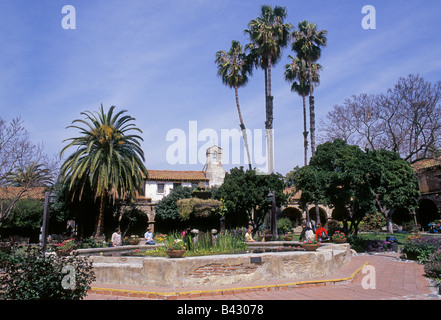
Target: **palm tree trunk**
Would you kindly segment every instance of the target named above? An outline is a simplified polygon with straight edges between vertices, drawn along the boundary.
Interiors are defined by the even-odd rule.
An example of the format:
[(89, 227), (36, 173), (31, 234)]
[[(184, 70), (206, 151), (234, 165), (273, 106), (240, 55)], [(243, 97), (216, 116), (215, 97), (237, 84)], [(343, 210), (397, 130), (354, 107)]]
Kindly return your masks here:
[(311, 156), (314, 156), (315, 154), (315, 113), (314, 100), (314, 96), (309, 96), (310, 112), (310, 122), (311, 142)]
[(307, 126), (306, 107), (306, 101), (305, 96), (302, 96), (303, 100), (303, 113), (304, 131), (303, 133), (304, 137), (304, 164), (306, 167), (307, 163), (307, 155), (308, 141), (307, 139), (308, 135)]
[(243, 120), (240, 107), (238, 94), (238, 90), (237, 86), (234, 86), (235, 92), (236, 103), (239, 117), (240, 122), (240, 126), (243, 136), (245, 149), (246, 149), (248, 160), (249, 165), (249, 169), (252, 170), (252, 166), (250, 154), (249, 150), (247, 134), (246, 133), (246, 129)]
[(104, 236), (104, 213), (105, 207), (106, 193), (104, 190), (100, 197), (100, 201), (98, 217), (96, 225), (95, 236), (95, 238)]
[(266, 110), (266, 123), (265, 123), (267, 143), (268, 149), (267, 147), (268, 170), (269, 174), (274, 172), (274, 157), (273, 159), (274, 150), (273, 141), (274, 143), (273, 134), (273, 98), (271, 94), (271, 72), (272, 64), (271, 57), (272, 56), (268, 55), (268, 82)]
[(310, 60), (308, 63), (310, 83), (310, 94), (309, 98), (310, 112), (310, 121), (311, 141), (311, 150), (312, 156), (316, 155), (315, 154), (315, 109), (314, 102), (313, 89), (312, 70), (311, 66), (312, 62)]

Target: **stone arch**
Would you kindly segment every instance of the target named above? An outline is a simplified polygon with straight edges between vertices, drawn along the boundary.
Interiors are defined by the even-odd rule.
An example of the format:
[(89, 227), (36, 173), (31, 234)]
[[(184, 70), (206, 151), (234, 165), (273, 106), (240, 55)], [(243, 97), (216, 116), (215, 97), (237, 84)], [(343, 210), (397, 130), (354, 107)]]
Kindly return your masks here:
[[(325, 225), (329, 217), (330, 217), (328, 213), (329, 209), (319, 205), (319, 209), (320, 221), (322, 225)], [(315, 205), (313, 205), (308, 209), (310, 221), (311, 220), (317, 221), (316, 220), (316, 216)]]
[(283, 208), (279, 217), (286, 217), (290, 219), (295, 227), (301, 225), (301, 223), (303, 219), (303, 213), (298, 207), (294, 206), (290, 206)]
[(430, 199), (425, 198), (421, 198), (419, 201), (419, 207), (416, 213), (417, 221), (420, 226), (425, 230), (428, 230), (428, 225), (430, 222), (440, 218), (439, 208), (435, 202)]

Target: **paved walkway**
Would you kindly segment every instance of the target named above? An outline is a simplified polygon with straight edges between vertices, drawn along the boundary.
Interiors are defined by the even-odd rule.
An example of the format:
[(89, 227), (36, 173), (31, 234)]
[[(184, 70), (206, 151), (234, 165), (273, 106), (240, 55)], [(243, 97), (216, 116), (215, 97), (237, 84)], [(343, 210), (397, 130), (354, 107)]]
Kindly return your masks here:
[(289, 281), (257, 282), (231, 286), (174, 288), (174, 289), (102, 284), (94, 283), (85, 300), (417, 300), (441, 300), (441, 296), (437, 294), (437, 289), (424, 275), (424, 267), (418, 263), (399, 259), (398, 254), (390, 253), (391, 254), (368, 255), (361, 255), (353, 256), (351, 261), (334, 274), (324, 278), (306, 279), (301, 281), (295, 280)]

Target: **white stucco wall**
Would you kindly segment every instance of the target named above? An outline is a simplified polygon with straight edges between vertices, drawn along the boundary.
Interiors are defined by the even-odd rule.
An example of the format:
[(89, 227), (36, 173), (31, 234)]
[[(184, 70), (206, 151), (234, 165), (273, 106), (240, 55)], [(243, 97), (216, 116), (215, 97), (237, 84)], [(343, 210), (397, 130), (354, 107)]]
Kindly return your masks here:
[[(165, 196), (169, 194), (173, 188), (173, 186), (174, 182), (164, 181), (146, 181), (145, 184), (145, 196), (146, 198), (150, 198), (152, 199), (152, 203), (156, 203), (161, 200)], [(181, 183), (182, 187), (192, 187), (192, 182), (178, 182), (176, 183)], [(159, 194), (158, 189), (158, 184), (160, 184), (161, 183), (165, 184), (164, 185), (164, 192)]]

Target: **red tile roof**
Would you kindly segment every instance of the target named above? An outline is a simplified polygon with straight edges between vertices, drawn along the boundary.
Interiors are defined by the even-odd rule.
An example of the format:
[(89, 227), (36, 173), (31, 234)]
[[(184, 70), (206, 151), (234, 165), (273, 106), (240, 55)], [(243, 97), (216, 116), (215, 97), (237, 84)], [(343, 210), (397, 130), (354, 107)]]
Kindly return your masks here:
[(149, 175), (147, 180), (162, 181), (208, 181), (209, 179), (205, 177), (205, 171), (182, 171), (160, 170), (148, 170), (148, 175)]
[(417, 161), (411, 165), (414, 169), (414, 170), (418, 172), (419, 171), (435, 167), (441, 166), (441, 158), (436, 158), (438, 159), (424, 159)]
[[(26, 191), (21, 198), (24, 199), (30, 199), (43, 200), (45, 197), (45, 190), (47, 190), (43, 187), (35, 187), (37, 188), (32, 188)], [(0, 190), (0, 199), (13, 199), (21, 190), (22, 192), (22, 188), (18, 187), (1, 187)]]
[(284, 194), (289, 195), (290, 200), (300, 200), (302, 192), (301, 190), (296, 191), (296, 188), (294, 187), (284, 188)]

